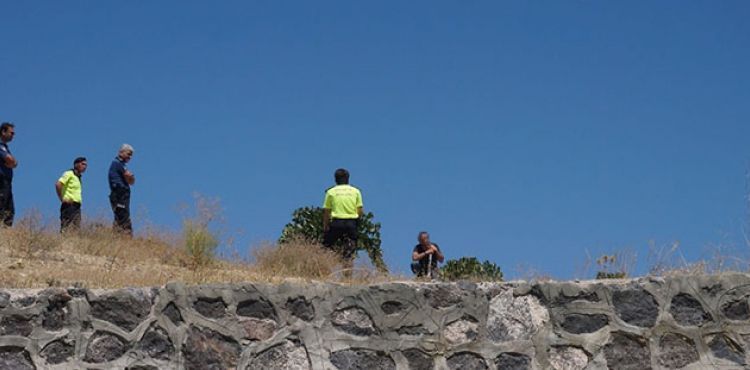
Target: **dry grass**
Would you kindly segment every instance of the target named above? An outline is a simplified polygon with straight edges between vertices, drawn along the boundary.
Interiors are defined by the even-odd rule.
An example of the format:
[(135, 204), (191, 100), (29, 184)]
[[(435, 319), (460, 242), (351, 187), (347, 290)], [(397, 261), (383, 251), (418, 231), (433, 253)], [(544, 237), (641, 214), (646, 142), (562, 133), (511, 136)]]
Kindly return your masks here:
[(279, 245), (265, 244), (251, 252), (255, 259), (255, 267), (259, 273), (267, 277), (282, 276), (293, 277), (305, 279), (325, 279), (343, 266), (343, 262), (337, 254), (314, 243), (301, 239)]
[(395, 277), (388, 276), (378, 272), (376, 268), (370, 265), (363, 264), (351, 266), (341, 259), (339, 255), (330, 250), (325, 248), (318, 244), (302, 239), (296, 239), (279, 245), (267, 243), (252, 251), (255, 261), (253, 268), (260, 276), (270, 281), (289, 279), (334, 281), (352, 284), (361, 284), (388, 281)]
[(366, 266), (354, 268), (352, 274), (343, 274), (342, 264), (337, 255), (317, 245), (301, 241), (278, 246), (267, 243), (254, 250), (256, 264), (250, 264), (236, 256), (232, 261), (213, 258), (196, 263), (195, 255), (188, 252), (184, 232), (170, 232), (151, 227), (142, 235), (131, 238), (112, 232), (108, 221), (98, 220), (85, 222), (79, 232), (59, 234), (56, 222), (46, 222), (38, 212), (32, 212), (22, 218), (11, 228), (0, 228), (0, 286), (7, 288), (43, 288), (53, 286), (63, 287), (76, 286), (92, 288), (109, 288), (163, 285), (174, 280), (190, 284), (231, 283), (251, 281), (278, 282), (290, 280), (319, 280), (353, 284), (367, 284), (391, 279)]

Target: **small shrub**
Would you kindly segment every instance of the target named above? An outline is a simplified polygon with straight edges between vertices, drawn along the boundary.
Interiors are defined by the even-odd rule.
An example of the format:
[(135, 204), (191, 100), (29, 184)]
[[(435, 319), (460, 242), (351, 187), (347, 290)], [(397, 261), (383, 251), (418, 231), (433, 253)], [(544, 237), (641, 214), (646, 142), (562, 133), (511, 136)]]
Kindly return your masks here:
[(463, 257), (457, 260), (451, 260), (447, 261), (440, 271), (444, 279), (452, 281), (461, 280), (490, 281), (503, 281), (503, 274), (500, 268), (496, 264), (486, 260), (482, 263), (475, 257)]
[(42, 215), (39, 211), (32, 209), (19, 220), (12, 229), (4, 229), (2, 239), (6, 246), (14, 257), (31, 258), (44, 258), (46, 254), (52, 251), (59, 250), (62, 243), (62, 238), (59, 234), (52, 232), (50, 227), (45, 223)]
[(625, 258), (629, 256), (635, 256), (627, 252), (622, 251), (611, 255), (604, 255), (597, 259), (596, 262), (600, 269), (596, 274), (596, 279), (620, 279), (628, 277), (628, 269), (629, 265)]
[(303, 239), (289, 239), (284, 243), (273, 245), (266, 245), (254, 250), (252, 254), (255, 259), (255, 268), (262, 275), (269, 278), (280, 277), (292, 277), (308, 279), (324, 279), (335, 273), (344, 264), (338, 254), (316, 243)]
[(212, 262), (214, 257), (215, 251), (219, 244), (218, 238), (204, 225), (195, 222), (190, 220), (186, 220), (183, 225), (183, 235), (185, 248), (194, 266), (203, 266)]
[(184, 246), (186, 252), (191, 260), (191, 266), (195, 269), (211, 264), (215, 258), (215, 253), (220, 243), (220, 238), (219, 233), (212, 230), (211, 225), (216, 221), (221, 219), (221, 207), (217, 198), (207, 198), (199, 194), (195, 194), (195, 208), (191, 217), (186, 217), (183, 221), (183, 229), (182, 233)]

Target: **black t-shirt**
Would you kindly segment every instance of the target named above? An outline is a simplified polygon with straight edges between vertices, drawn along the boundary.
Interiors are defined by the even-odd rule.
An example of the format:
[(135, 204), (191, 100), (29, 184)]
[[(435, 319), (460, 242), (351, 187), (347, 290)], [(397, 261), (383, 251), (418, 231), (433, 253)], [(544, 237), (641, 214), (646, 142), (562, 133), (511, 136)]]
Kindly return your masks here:
[[(429, 257), (431, 255), (425, 255), (421, 260), (416, 261), (419, 265), (420, 272), (425, 273), (427, 272)], [(418, 244), (414, 247), (413, 252), (422, 253), (428, 249), (420, 244)], [(436, 271), (438, 263), (437, 257), (434, 253), (432, 256), (432, 269)], [(433, 245), (440, 251), (438, 244), (434, 243), (430, 243)]]

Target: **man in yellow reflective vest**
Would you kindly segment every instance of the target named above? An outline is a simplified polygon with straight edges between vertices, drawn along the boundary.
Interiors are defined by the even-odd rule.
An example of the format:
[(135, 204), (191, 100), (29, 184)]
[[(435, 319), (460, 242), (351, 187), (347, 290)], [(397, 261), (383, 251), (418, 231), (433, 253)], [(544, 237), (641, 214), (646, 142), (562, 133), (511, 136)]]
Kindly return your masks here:
[(363, 214), (363, 203), (361, 194), (359, 190), (349, 184), (349, 172), (345, 169), (341, 168), (336, 170), (334, 174), (336, 185), (326, 191), (323, 207), (324, 211), (323, 218), (324, 240), (323, 245), (328, 248), (332, 248), (336, 242), (343, 238), (345, 246), (340, 252), (345, 261), (350, 263), (356, 250), (358, 221)]
[(81, 219), (82, 189), (81, 178), (87, 167), (87, 160), (83, 157), (79, 157), (74, 160), (73, 169), (64, 172), (55, 185), (57, 195), (61, 203), (60, 212), (61, 232), (80, 229)]

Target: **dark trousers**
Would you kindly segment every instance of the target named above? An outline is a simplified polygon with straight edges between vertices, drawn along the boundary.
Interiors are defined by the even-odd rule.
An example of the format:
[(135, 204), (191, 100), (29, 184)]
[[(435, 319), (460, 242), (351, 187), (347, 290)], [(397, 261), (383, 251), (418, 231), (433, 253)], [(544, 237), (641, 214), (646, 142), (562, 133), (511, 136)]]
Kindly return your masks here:
[(8, 227), (11, 227), (13, 223), (15, 212), (11, 181), (4, 179), (0, 178), (0, 223)]
[(120, 232), (132, 235), (132, 225), (130, 217), (130, 189), (126, 188), (113, 188), (110, 194), (110, 202), (114, 215), (114, 220), (113, 227), (116, 232)]
[(77, 230), (80, 228), (81, 220), (81, 203), (62, 203), (60, 209), (61, 233), (69, 230)]
[[(324, 239), (323, 243), (325, 247), (334, 249), (346, 260), (351, 260), (353, 257), (356, 250), (356, 246), (358, 235), (357, 233), (358, 219), (333, 219), (330, 224), (329, 230), (324, 235)], [(343, 240), (343, 246), (336, 246), (336, 244), (339, 240)]]

